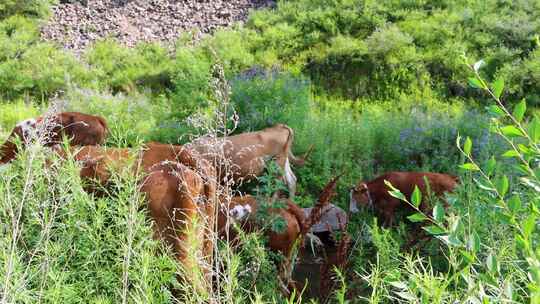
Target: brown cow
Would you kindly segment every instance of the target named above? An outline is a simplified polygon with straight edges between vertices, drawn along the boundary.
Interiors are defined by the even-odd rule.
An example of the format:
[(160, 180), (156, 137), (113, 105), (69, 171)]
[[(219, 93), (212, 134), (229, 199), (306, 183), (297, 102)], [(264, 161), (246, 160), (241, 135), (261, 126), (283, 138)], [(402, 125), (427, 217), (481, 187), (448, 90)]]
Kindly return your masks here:
[[(303, 210), (290, 200), (283, 200), (287, 208), (269, 209), (270, 215), (282, 217), (286, 223), (286, 229), (280, 233), (272, 231), (268, 231), (269, 242), (269, 246), (272, 250), (281, 252), (285, 256), (289, 255), (297, 238), (303, 230), (306, 219)], [(258, 203), (255, 197), (248, 195), (242, 196), (234, 196), (227, 204), (226, 200), (222, 200), (218, 218), (218, 230), (220, 233), (220, 237), (224, 237), (227, 232), (227, 217), (229, 217), (229, 221), (237, 222), (245, 232), (254, 232), (257, 228), (254, 217), (258, 209)], [(230, 231), (230, 236), (234, 236), (234, 232)]]
[(350, 191), (350, 212), (358, 212), (358, 205), (371, 207), (383, 217), (383, 225), (388, 226), (392, 226), (396, 209), (404, 209), (411, 210), (412, 207), (389, 194), (390, 188), (385, 184), (385, 180), (389, 181), (394, 187), (398, 189), (409, 199), (414, 191), (416, 185), (422, 193), (423, 199), (419, 209), (424, 212), (428, 212), (431, 208), (426, 200), (428, 194), (424, 178), (427, 178), (431, 192), (441, 198), (445, 192), (452, 192), (456, 186), (458, 181), (457, 177), (445, 174), (425, 172), (389, 172), (368, 182), (361, 182)]
[(93, 145), (102, 144), (106, 137), (108, 130), (106, 122), (102, 117), (75, 112), (63, 112), (54, 115), (35, 118), (25, 120), (17, 124), (4, 144), (0, 148), (0, 164), (5, 164), (11, 161), (17, 154), (16, 138), (21, 138), (23, 145), (36, 136), (44, 146), (52, 146), (61, 143), (63, 135), (69, 139), (70, 145), (75, 146)]
[(263, 229), (268, 238), (268, 246), (272, 251), (279, 252), (285, 256), (285, 259), (280, 266), (280, 274), (283, 279), (288, 285), (293, 283), (291, 277), (292, 255), (295, 244), (303, 244), (303, 233), (308, 230), (305, 226), (306, 220), (303, 210), (289, 199), (284, 200), (286, 208), (269, 209), (269, 215), (272, 217), (281, 217), (286, 223), (285, 229), (281, 232), (276, 232), (268, 227), (261, 227), (255, 220), (255, 215), (259, 209), (257, 199), (249, 194), (244, 196), (235, 196), (229, 200), (221, 199), (221, 205), (218, 212), (218, 227), (219, 237), (223, 239), (228, 237), (229, 241), (236, 241), (236, 233), (231, 225), (234, 222), (238, 224), (244, 232), (253, 232), (257, 230)]
[(294, 197), (296, 186), (296, 177), (292, 171), (290, 163), (297, 165), (303, 165), (304, 159), (297, 158), (292, 154), (291, 149), (293, 143), (294, 133), (291, 128), (283, 124), (277, 124), (275, 126), (258, 131), (241, 134), (224, 138), (215, 138), (203, 137), (187, 145), (189, 149), (193, 149), (199, 153), (203, 158), (213, 162), (216, 166), (222, 182), (226, 176), (230, 176), (235, 184), (245, 180), (249, 180), (261, 175), (265, 168), (265, 161), (274, 158), (278, 164), (284, 171), (284, 178), (289, 188), (290, 198)]
[[(188, 269), (194, 269), (195, 263), (200, 262), (197, 258), (201, 257), (204, 262), (200, 267), (209, 281), (212, 264), (214, 215), (216, 192), (216, 182), (215, 169), (204, 160), (197, 163), (197, 168), (193, 169), (179, 163), (166, 161), (154, 166), (142, 183), (141, 191), (145, 194), (151, 216), (155, 222), (154, 229), (154, 237), (164, 240), (168, 245), (172, 246), (179, 261)], [(197, 250), (195, 257), (189, 255), (186, 242), (190, 242), (190, 236), (201, 241)]]
[[(81, 162), (81, 168), (80, 175), (83, 180), (92, 182), (86, 186), (84, 190), (100, 194), (101, 187), (106, 187), (109, 183), (112, 172), (127, 168), (135, 175), (142, 173), (147, 173), (151, 170), (153, 166), (159, 164), (164, 161), (176, 161), (194, 169), (197, 165), (197, 162), (190, 152), (181, 146), (152, 142), (142, 146), (139, 151), (135, 151), (125, 148), (110, 148), (98, 146), (88, 146), (71, 148), (71, 152), (75, 161)], [(67, 152), (56, 149), (62, 157), (66, 157)]]

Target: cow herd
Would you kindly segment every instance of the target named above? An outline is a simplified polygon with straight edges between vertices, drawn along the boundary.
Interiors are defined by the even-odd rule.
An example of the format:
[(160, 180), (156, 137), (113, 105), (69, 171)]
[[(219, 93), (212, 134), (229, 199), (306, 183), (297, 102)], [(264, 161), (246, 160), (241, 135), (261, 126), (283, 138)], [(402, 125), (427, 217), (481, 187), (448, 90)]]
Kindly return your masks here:
[[(290, 165), (303, 165), (308, 153), (301, 158), (294, 156), (291, 150), (295, 133), (290, 127), (280, 124), (259, 131), (224, 137), (203, 137), (183, 146), (152, 142), (144, 144), (137, 150), (102, 146), (108, 133), (107, 122), (101, 117), (75, 112), (64, 112), (23, 121), (18, 123), (0, 149), (0, 166), (6, 165), (16, 157), (18, 150), (33, 141), (49, 148), (63, 158), (72, 158), (80, 164), (80, 176), (86, 191), (102, 196), (109, 187), (114, 172), (118, 169), (126, 170), (138, 178), (141, 191), (144, 195), (150, 215), (153, 221), (154, 237), (163, 240), (172, 248), (179, 261), (190, 268), (186, 244), (190, 237), (200, 241), (200, 258), (205, 261), (203, 271), (210, 280), (214, 239), (211, 234), (215, 231), (221, 237), (236, 243), (235, 232), (231, 224), (236, 223), (246, 232), (257, 230), (253, 217), (260, 205), (252, 195), (234, 196), (219, 190), (221, 185), (236, 186), (247, 180), (251, 180), (263, 174), (267, 160), (273, 159), (282, 170), (282, 178), (288, 189), (288, 197), (283, 193), (276, 193), (272, 199), (282, 201), (285, 207), (270, 209), (270, 213), (284, 219), (285, 227), (281, 232), (267, 231), (270, 248), (283, 254), (286, 258), (281, 270), (290, 276), (290, 261), (294, 245), (305, 237), (309, 229), (304, 213), (293, 201), (297, 179)], [(350, 192), (350, 212), (358, 212), (358, 205), (370, 207), (382, 218), (384, 225), (390, 226), (394, 224), (394, 212), (399, 209), (407, 209), (407, 205), (389, 195), (385, 179), (409, 198), (416, 186), (426, 195), (429, 188), (434, 195), (441, 196), (446, 192), (451, 192), (457, 185), (457, 177), (439, 173), (401, 172), (389, 172), (371, 181), (358, 183)], [(429, 211), (429, 204), (424, 200), (419, 208), (425, 212)], [(68, 148), (61, 144), (64, 138), (69, 142)]]

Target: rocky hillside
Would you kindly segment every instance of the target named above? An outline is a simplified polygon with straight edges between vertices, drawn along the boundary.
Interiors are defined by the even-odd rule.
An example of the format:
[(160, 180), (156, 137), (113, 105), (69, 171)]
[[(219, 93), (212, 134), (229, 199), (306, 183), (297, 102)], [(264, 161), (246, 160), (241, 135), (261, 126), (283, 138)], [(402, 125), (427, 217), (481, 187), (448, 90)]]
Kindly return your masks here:
[(276, 1), (266, 0), (93, 0), (79, 1), (71, 0), (54, 7), (49, 21), (42, 29), (42, 37), (47, 40), (56, 41), (66, 48), (79, 52), (93, 42), (105, 37), (114, 37), (124, 45), (132, 46), (141, 41), (157, 41), (172, 42), (183, 32), (193, 29), (198, 29), (200, 33), (208, 33), (220, 27), (226, 27), (237, 21), (243, 22), (251, 9), (273, 6)]

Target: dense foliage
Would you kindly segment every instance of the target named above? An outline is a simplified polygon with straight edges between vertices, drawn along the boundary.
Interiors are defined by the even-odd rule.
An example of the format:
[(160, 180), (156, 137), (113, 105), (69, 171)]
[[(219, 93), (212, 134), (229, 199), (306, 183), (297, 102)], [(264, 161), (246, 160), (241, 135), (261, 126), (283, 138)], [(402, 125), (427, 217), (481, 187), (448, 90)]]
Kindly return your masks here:
[[(225, 98), (216, 91), (215, 64), (222, 66), (229, 81), (231, 108), (227, 108), (225, 125), (239, 132), (257, 130), (280, 122), (295, 128), (294, 153), (299, 154), (313, 144), (315, 148), (305, 167), (294, 168), (299, 180), (297, 203), (305, 207), (312, 206), (325, 183), (342, 172), (334, 203), (347, 210), (350, 185), (392, 170), (435, 171), (460, 175), (461, 186), (449, 199), (450, 209), (430, 215), (431, 232), (439, 235), (412, 251), (405, 249), (411, 228), (406, 217), (393, 229), (381, 229), (369, 209), (353, 216), (348, 229), (354, 241), (348, 267), (341, 272), (340, 286), (330, 297), (331, 302), (374, 303), (502, 303), (539, 303), (538, 224), (539, 193), (538, 142), (540, 131), (536, 108), (540, 95), (540, 1), (426, 1), (310, 0), (279, 1), (276, 8), (254, 12), (244, 26), (220, 30), (194, 44), (186, 34), (171, 48), (148, 43), (129, 49), (107, 38), (77, 56), (39, 39), (39, 24), (46, 18), (50, 2), (42, 0), (9, 1), (0, 3), (0, 139), (4, 139), (17, 121), (43, 113), (48, 107), (98, 114), (106, 118), (111, 130), (107, 146), (137, 148), (141, 142), (154, 141), (184, 143), (201, 130), (192, 124), (195, 115), (211, 119)], [(207, 301), (209, 296), (184, 287), (178, 278), (185, 274), (151, 237), (150, 225), (132, 177), (119, 173), (115, 194), (98, 199), (82, 191), (75, 164), (56, 160), (45, 169), (44, 151), (36, 148), (26, 152), (0, 176), (0, 298), (19, 303), (119, 303), (171, 303), (177, 289), (192, 295), (191, 301)], [(273, 260), (280, 259), (264, 249), (261, 235), (242, 235), (243, 246), (237, 253), (221, 243), (226, 283), (219, 300), (264, 303), (282, 301)], [(474, 67), (464, 56), (484, 59)]]

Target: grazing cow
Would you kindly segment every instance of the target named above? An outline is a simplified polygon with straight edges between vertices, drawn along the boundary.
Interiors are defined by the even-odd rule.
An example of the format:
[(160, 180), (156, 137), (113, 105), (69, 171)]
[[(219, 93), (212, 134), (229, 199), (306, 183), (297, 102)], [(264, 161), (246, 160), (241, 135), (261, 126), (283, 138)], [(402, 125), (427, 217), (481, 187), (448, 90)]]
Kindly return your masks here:
[[(188, 269), (192, 269), (201, 257), (204, 262), (201, 266), (207, 279), (210, 279), (210, 269), (212, 265), (214, 214), (216, 190), (216, 181), (215, 170), (207, 161), (201, 160), (197, 164), (197, 168), (191, 168), (176, 162), (165, 161), (153, 166), (142, 184), (141, 190), (145, 195), (151, 216), (155, 223), (154, 227), (154, 237), (164, 240), (168, 245), (172, 246), (178, 259)], [(187, 247), (190, 243), (189, 237), (202, 242), (198, 244), (197, 257), (189, 256)]]
[[(234, 222), (238, 223), (244, 232), (252, 232), (259, 228), (255, 221), (254, 217), (258, 209), (258, 203), (255, 197), (248, 195), (236, 196), (230, 199), (230, 202), (226, 202), (226, 200), (222, 199), (221, 205), (218, 215), (218, 230), (222, 239), (228, 232), (230, 237), (234, 238), (235, 234), (231, 229), (227, 232), (228, 223), (226, 218), (229, 218), (229, 223)], [(269, 246), (272, 250), (281, 252), (283, 255), (288, 256), (293, 248), (294, 243), (298, 238), (304, 227), (306, 219), (303, 210), (290, 200), (288, 199), (284, 201), (286, 208), (269, 209), (270, 216), (280, 216), (285, 220), (286, 226), (285, 230), (281, 232), (267, 231), (269, 239)]]
[(31, 140), (33, 134), (42, 135), (41, 142), (44, 146), (52, 146), (61, 143), (63, 135), (69, 139), (70, 145), (75, 146), (95, 145), (104, 143), (108, 130), (106, 122), (102, 117), (75, 112), (62, 112), (51, 116), (41, 117), (34, 119), (28, 119), (17, 124), (4, 144), (0, 148), (0, 164), (5, 164), (11, 161), (15, 157), (17, 152), (16, 139), (17, 137), (21, 139), (23, 144)]
[[(101, 194), (102, 187), (108, 187), (112, 172), (127, 168), (137, 174), (136, 167), (132, 167), (136, 162), (135, 154), (128, 149), (124, 148), (110, 148), (98, 146), (84, 146), (80, 147), (72, 148), (73, 159), (81, 164), (80, 177), (86, 183), (84, 186), (85, 191)], [(66, 157), (66, 152), (62, 150), (58, 152), (62, 157)]]
[[(279, 252), (285, 256), (285, 259), (280, 266), (280, 274), (282, 278), (288, 284), (292, 284), (291, 275), (292, 257), (294, 245), (299, 241), (300, 245), (303, 241), (303, 233), (308, 230), (305, 226), (306, 220), (303, 210), (289, 199), (285, 199), (286, 208), (270, 209), (268, 214), (272, 217), (281, 217), (285, 223), (285, 229), (281, 232), (276, 232), (267, 228), (264, 231), (268, 238), (268, 246), (272, 251)], [(256, 222), (255, 218), (258, 208), (258, 204), (256, 198), (249, 195), (232, 197), (229, 201), (221, 198), (221, 205), (218, 212), (218, 230), (221, 240), (227, 237), (231, 241), (236, 241), (236, 234), (230, 223), (236, 222), (244, 232), (253, 232), (258, 229), (262, 229)]]
[(361, 182), (350, 191), (350, 212), (358, 212), (358, 204), (371, 207), (383, 217), (383, 225), (388, 226), (393, 226), (395, 209), (405, 209), (410, 210), (413, 208), (388, 193), (391, 189), (385, 184), (385, 180), (389, 181), (394, 187), (398, 189), (408, 198), (410, 198), (416, 185), (422, 193), (423, 199), (419, 207), (421, 211), (428, 212), (431, 208), (426, 200), (428, 193), (424, 178), (428, 179), (430, 192), (441, 198), (445, 192), (452, 192), (458, 183), (458, 178), (447, 174), (423, 172), (389, 172), (368, 182)]
[(284, 178), (289, 188), (290, 198), (294, 197), (296, 186), (296, 177), (292, 171), (290, 163), (297, 165), (303, 165), (305, 157), (301, 159), (295, 157), (292, 153), (291, 148), (293, 143), (294, 133), (291, 128), (283, 124), (278, 124), (260, 131), (245, 133), (224, 138), (215, 138), (203, 137), (185, 146), (196, 151), (204, 158), (214, 163), (218, 169), (218, 173), (222, 181), (227, 175), (231, 177), (234, 183), (238, 183), (244, 180), (249, 180), (261, 175), (264, 171), (265, 167), (265, 161), (274, 157), (278, 164), (284, 171)]
[[(125, 148), (110, 148), (98, 146), (85, 146), (72, 149), (74, 159), (82, 164), (80, 175), (83, 180), (91, 180), (95, 183), (91, 183), (84, 189), (90, 192), (100, 193), (99, 189), (108, 185), (112, 172), (122, 168), (129, 168), (133, 174), (144, 173), (148, 173), (154, 165), (158, 164), (164, 161), (176, 161), (194, 169), (197, 165), (197, 163), (190, 153), (181, 146), (156, 143), (152, 142), (144, 145), (138, 153)], [(61, 153), (64, 157), (66, 153)]]
[(141, 166), (144, 172), (148, 172), (152, 166), (165, 160), (175, 161), (183, 164), (193, 168), (195, 167), (197, 162), (191, 151), (180, 145), (165, 144), (156, 142), (151, 142), (144, 145), (141, 153), (142, 155), (142, 159)]

